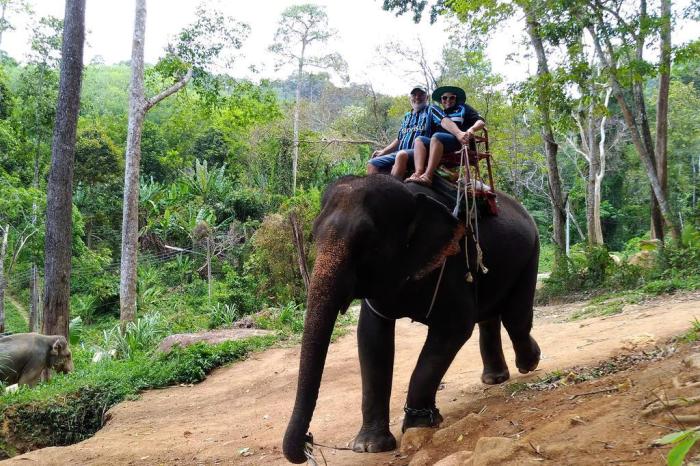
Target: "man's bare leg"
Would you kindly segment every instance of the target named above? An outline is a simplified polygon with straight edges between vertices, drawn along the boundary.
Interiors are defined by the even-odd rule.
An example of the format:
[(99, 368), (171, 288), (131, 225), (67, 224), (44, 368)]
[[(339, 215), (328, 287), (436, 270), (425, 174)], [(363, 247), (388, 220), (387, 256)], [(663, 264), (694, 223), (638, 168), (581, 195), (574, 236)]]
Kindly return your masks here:
[(428, 151), (426, 147), (422, 141), (417, 138), (414, 143), (414, 163), (415, 169), (414, 173), (408, 180), (414, 181), (420, 177), (425, 171), (426, 161), (428, 157)]
[(400, 150), (396, 155), (394, 164), (391, 171), (391, 175), (399, 179), (399, 180), (403, 180), (405, 177), (408, 161), (408, 154), (405, 150)]
[(428, 161), (428, 166), (423, 174), (423, 178), (430, 182), (431, 182), (434, 174), (441, 161), (443, 155), (443, 151), (444, 145), (437, 139), (432, 137), (430, 145), (430, 153)]

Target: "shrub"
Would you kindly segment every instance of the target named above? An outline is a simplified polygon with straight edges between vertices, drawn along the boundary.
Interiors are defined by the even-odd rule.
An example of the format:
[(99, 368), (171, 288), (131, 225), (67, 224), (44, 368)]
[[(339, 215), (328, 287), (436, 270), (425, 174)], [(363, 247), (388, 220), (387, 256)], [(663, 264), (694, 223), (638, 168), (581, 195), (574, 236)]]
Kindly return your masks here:
[(258, 277), (258, 292), (264, 296), (268, 296), (270, 301), (276, 304), (290, 301), (301, 302), (306, 301), (305, 290), (298, 264), (297, 252), (292, 240), (292, 230), (289, 219), (290, 212), (294, 211), (302, 224), (305, 250), (308, 256), (309, 262), (313, 262), (313, 254), (311, 242), (311, 232), (313, 220), (318, 214), (320, 207), (320, 191), (314, 189), (307, 191), (301, 191), (294, 197), (290, 199), (281, 206), (279, 212), (266, 216), (252, 240), (253, 252), (246, 262), (246, 270)]
[(71, 315), (80, 316), (84, 324), (89, 324), (93, 323), (96, 315), (97, 307), (97, 299), (95, 296), (86, 294), (71, 295)]
[(131, 359), (140, 354), (153, 352), (165, 333), (161, 325), (161, 316), (157, 313), (148, 314), (134, 322), (128, 322), (123, 329), (121, 323), (117, 324), (110, 329), (104, 331), (102, 344), (97, 346), (96, 350), (106, 352), (115, 351), (117, 358), (126, 359)]
[(622, 290), (637, 288), (644, 280), (644, 270), (637, 266), (626, 263), (612, 266), (606, 283), (613, 289)]
[(221, 266), (224, 273), (224, 279), (216, 282), (213, 292), (213, 298), (215, 301), (233, 306), (242, 314), (250, 314), (256, 312), (265, 305), (265, 296), (257, 292), (260, 286), (259, 280), (252, 273), (245, 273), (241, 274), (228, 264), (226, 263)]
[(209, 328), (211, 329), (226, 326), (230, 326), (237, 320), (239, 316), (235, 305), (217, 303), (217, 304), (210, 309), (209, 314)]

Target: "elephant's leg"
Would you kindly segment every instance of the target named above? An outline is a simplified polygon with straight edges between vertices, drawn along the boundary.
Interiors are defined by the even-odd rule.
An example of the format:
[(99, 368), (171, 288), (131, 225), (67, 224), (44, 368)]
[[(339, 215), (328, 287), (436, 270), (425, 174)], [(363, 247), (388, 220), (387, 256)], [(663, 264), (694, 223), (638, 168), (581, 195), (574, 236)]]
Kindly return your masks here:
[(527, 373), (536, 369), (540, 359), (540, 349), (537, 343), (530, 334), (533, 322), (533, 305), (537, 274), (537, 255), (535, 254), (526, 268), (527, 272), (523, 273), (523, 277), (530, 277), (520, 281), (515, 285), (504, 306), (504, 311), (502, 315), (502, 322), (507, 331), (512, 342), (516, 358), (516, 365), (520, 373)]
[(509, 372), (502, 348), (500, 319), (497, 318), (479, 323), (479, 339), (480, 351), (483, 364), (483, 370), (481, 379), (484, 384), (499, 384), (504, 382), (510, 378)]
[(473, 324), (467, 328), (461, 327), (461, 332), (430, 327), (426, 341), (418, 360), (417, 365), (411, 377), (406, 405), (406, 410), (402, 430), (414, 427), (434, 427), (439, 425), (443, 419), (435, 405), (436, 392), (443, 377), (459, 350), (472, 334)]
[(358, 326), (358, 347), (361, 370), (362, 384), (362, 404), (363, 424), (352, 445), (353, 450), (357, 452), (381, 452), (396, 449), (396, 441), (389, 429), (389, 403), (392, 385), (394, 354), (394, 341), (395, 321), (382, 318), (373, 313), (363, 300)]

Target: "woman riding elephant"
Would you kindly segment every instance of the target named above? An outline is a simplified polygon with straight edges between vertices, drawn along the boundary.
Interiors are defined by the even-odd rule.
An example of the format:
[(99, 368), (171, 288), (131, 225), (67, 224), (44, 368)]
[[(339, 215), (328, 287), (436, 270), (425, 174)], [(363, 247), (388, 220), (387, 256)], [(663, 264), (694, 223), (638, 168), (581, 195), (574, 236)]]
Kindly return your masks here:
[[(303, 336), (296, 401), (284, 440), (283, 451), (288, 460), (297, 463), (305, 462), (304, 446), (317, 398), (330, 338), (338, 312), (344, 313), (354, 298), (363, 298), (357, 332), (362, 381), (362, 425), (352, 445), (357, 452), (379, 452), (394, 449), (397, 443), (389, 428), (389, 404), (393, 371), (395, 319), (408, 317), (429, 326), (428, 335), (409, 384), (403, 428), (437, 426), (442, 419), (435, 404), (436, 393), (441, 380), (458, 351), (471, 335), (475, 324), (480, 326), (480, 347), (484, 368), (481, 379), (486, 383), (501, 383), (510, 377), (500, 341), (500, 322), (506, 328), (516, 354), (516, 365), (521, 372), (534, 371), (539, 361), (540, 349), (530, 335), (539, 250), (537, 230), (531, 217), (513, 198), (499, 192), (499, 215), (479, 219), (480, 245), (489, 272), (477, 274), (475, 244), (471, 239), (465, 244), (465, 222), (453, 216), (447, 206), (451, 201), (418, 184), (405, 184), (385, 174), (364, 177), (343, 177), (328, 187), (322, 199), (322, 209), (313, 227), (317, 253), (308, 294), (308, 306)], [(470, 283), (464, 278), (471, 272), (475, 279)]]

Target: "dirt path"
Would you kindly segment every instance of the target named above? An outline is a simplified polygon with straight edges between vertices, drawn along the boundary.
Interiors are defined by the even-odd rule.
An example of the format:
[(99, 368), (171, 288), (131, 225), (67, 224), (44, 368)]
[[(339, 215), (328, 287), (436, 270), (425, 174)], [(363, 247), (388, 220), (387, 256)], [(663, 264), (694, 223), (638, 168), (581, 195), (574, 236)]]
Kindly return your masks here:
[[(111, 410), (111, 419), (96, 436), (77, 445), (40, 450), (8, 460), (8, 464), (64, 465), (69, 464), (286, 464), (279, 447), (293, 403), (299, 359), (299, 348), (268, 350), (240, 363), (216, 371), (201, 384), (189, 387), (177, 387), (147, 392), (139, 400), (122, 403)], [(610, 417), (615, 409), (587, 403), (614, 398), (615, 393), (588, 396), (584, 393), (611, 381), (603, 379), (591, 383), (595, 388), (583, 384), (549, 392), (529, 392), (512, 397), (500, 387), (486, 387), (479, 383), (481, 366), (476, 334), (463, 348), (445, 377), (444, 388), (438, 392), (438, 405), (446, 419), (442, 427), (452, 425), (470, 413), (481, 411), (482, 426), (466, 438), (461, 435), (431, 450), (429, 444), (423, 453), (427, 465), (465, 446), (471, 448), (479, 435), (520, 437), (524, 435), (543, 446), (537, 464), (571, 464), (567, 453), (581, 460), (574, 464), (602, 464), (602, 454), (609, 452), (630, 457), (629, 461), (644, 464), (660, 464), (660, 452), (648, 457), (642, 446), (615, 450), (623, 430), (633, 430), (648, 439), (665, 432), (661, 427), (646, 427), (650, 431), (617, 425)], [(530, 380), (551, 371), (578, 365), (590, 365), (619, 353), (666, 341), (670, 337), (687, 331), (693, 318), (700, 317), (700, 292), (673, 297), (667, 297), (626, 308), (621, 315), (570, 322), (563, 319), (579, 304), (544, 308), (538, 311), (534, 333), (543, 351), (543, 360), (534, 376), (512, 375), (511, 382)], [(361, 388), (354, 331), (331, 346), (315, 415), (310, 429), (318, 442), (328, 445), (345, 445), (360, 427)], [(396, 363), (391, 408), (393, 433), (399, 436), (408, 379), (426, 334), (426, 327), (402, 319), (397, 326)], [(324, 450), (325, 457), (330, 465), (352, 465), (407, 464), (414, 455), (397, 453), (369, 454)], [(640, 402), (631, 391), (620, 396), (616, 403)], [(632, 368), (652, 379), (654, 365)], [(506, 353), (511, 372), (515, 372), (512, 352), (509, 346)], [(581, 415), (579, 432), (570, 432), (577, 427), (572, 417)], [(635, 380), (628, 385), (647, 391), (644, 384)], [(610, 444), (598, 439), (596, 435), (612, 435)], [(602, 432), (592, 418), (597, 419), (610, 430)], [(584, 394), (571, 402), (573, 392)], [(557, 447), (547, 441), (559, 437)], [(667, 359), (658, 364), (679, 364)], [(632, 373), (621, 377), (638, 377)]]
[(27, 311), (22, 304), (9, 294), (5, 294), (5, 296), (12, 305), (16, 308), (18, 312), (24, 320), (28, 323), (29, 321), (29, 315)]

